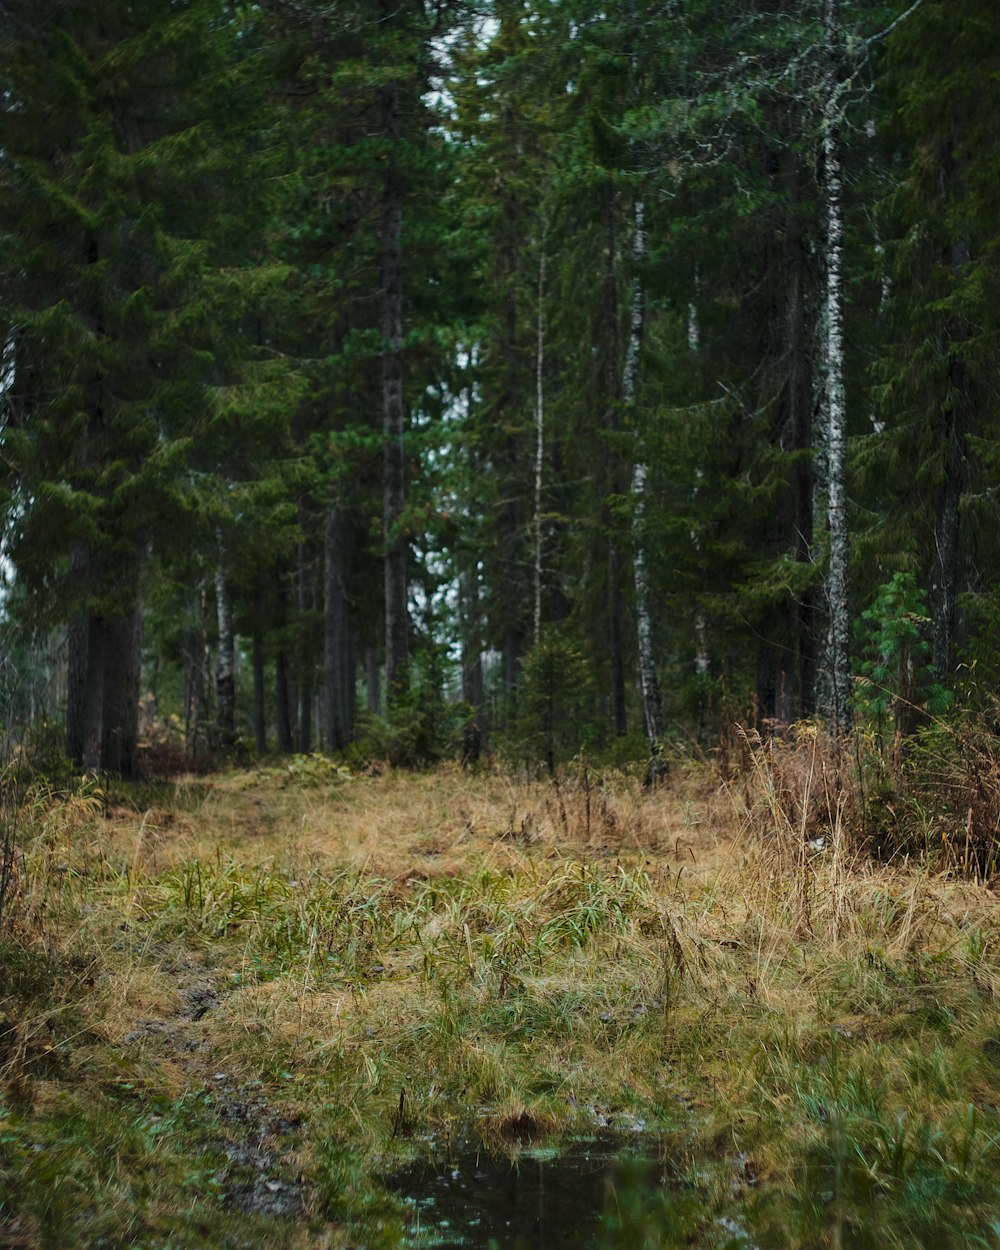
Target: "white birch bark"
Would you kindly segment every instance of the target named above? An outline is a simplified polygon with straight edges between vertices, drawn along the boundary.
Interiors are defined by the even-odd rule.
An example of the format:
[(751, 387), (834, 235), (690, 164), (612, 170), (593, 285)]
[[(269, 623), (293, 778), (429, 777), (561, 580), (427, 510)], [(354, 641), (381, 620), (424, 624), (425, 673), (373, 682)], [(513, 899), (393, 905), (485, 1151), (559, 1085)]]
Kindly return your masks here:
[(542, 504), (544, 457), (544, 305), (546, 262), (543, 242), (539, 262), (537, 306), (536, 392), (535, 413), (536, 452), (535, 459), (534, 502), (534, 599), (533, 640), (536, 647), (540, 643), (542, 611)]
[(703, 609), (698, 606), (695, 617), (695, 634), (696, 644), (695, 669), (698, 676), (703, 679), (708, 677), (711, 667), (708, 636), (707, 619)]
[(826, 587), (829, 613), (828, 651), (830, 668), (830, 717), (834, 730), (843, 730), (849, 723), (850, 678), (849, 663), (850, 622), (848, 600), (848, 533), (846, 509), (846, 399), (844, 376), (844, 307), (843, 274), (844, 233), (838, 78), (839, 0), (826, 0), (826, 31), (830, 72), (823, 117), (824, 197), (826, 206), (825, 313), (827, 519), (829, 543), (829, 564)]
[[(663, 728), (660, 695), (653, 645), (652, 614), (648, 564), (644, 528), (648, 471), (637, 434), (637, 451), (632, 474), (631, 490), (633, 505), (633, 559), (640, 682), (646, 730), (652, 757), (657, 757)], [(640, 356), (645, 328), (645, 296), (641, 274), (637, 274), (633, 293), (629, 337), (622, 386), (622, 397), (626, 409), (634, 404), (638, 390)], [(646, 259), (646, 245), (644, 202), (637, 199), (634, 209), (633, 256), (639, 267)]]
[[(687, 337), (689, 350), (696, 355), (700, 349), (700, 326), (697, 303), (693, 300), (688, 303)], [(695, 288), (697, 293), (699, 283), (697, 273), (695, 279)]]

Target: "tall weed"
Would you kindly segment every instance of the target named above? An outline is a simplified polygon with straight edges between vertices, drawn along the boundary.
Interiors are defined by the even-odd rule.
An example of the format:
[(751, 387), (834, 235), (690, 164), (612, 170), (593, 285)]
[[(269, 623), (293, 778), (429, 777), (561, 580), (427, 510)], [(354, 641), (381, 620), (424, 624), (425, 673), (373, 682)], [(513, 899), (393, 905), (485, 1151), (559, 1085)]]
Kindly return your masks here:
[(849, 735), (834, 739), (813, 722), (803, 722), (766, 737), (756, 730), (741, 730), (742, 751), (726, 753), (724, 785), (740, 821), (746, 843), (771, 856), (780, 872), (806, 887), (809, 858), (820, 852), (848, 858), (860, 855), (884, 862), (919, 857), (936, 869), (981, 880), (992, 880), (1000, 868), (1000, 740), (984, 716), (970, 714), (923, 725), (903, 742), (884, 743), (878, 734), (861, 726)]

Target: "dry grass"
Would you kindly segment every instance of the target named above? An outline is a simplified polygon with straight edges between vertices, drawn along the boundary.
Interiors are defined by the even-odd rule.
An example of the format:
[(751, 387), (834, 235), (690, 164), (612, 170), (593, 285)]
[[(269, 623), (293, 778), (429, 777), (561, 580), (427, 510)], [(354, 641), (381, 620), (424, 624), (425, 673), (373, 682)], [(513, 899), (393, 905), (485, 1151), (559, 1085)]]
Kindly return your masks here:
[[(146, 841), (158, 842), (172, 859), (214, 855), (220, 843), (237, 842), (244, 862), (261, 862), (270, 856), (297, 856), (306, 861), (352, 864), (378, 875), (392, 876), (409, 869), (415, 860), (440, 868), (466, 866), (470, 845), (525, 846), (570, 847), (599, 855), (687, 849), (693, 829), (682, 805), (646, 794), (630, 777), (589, 773), (556, 786), (519, 781), (497, 771), (471, 776), (456, 766), (420, 775), (386, 769), (378, 776), (337, 777), (329, 787), (320, 779), (303, 782), (277, 769), (202, 782), (182, 779), (161, 793), (173, 803), (139, 813)], [(134, 813), (119, 812), (127, 817), (117, 829), (126, 842), (135, 834)]]
[[(38, 793), (25, 820), (14, 942), (22, 970), (6, 997), (0, 1055), (9, 1171), (84, 1130), (104, 1142), (104, 1155), (76, 1165), (77, 1200), (59, 1206), (38, 1167), (5, 1213), (26, 1243), (83, 1244), (101, 1228), (132, 1223), (152, 1245), (237, 1244), (248, 1228), (280, 1245), (337, 1245), (361, 1227), (369, 1244), (390, 1244), (399, 1220), (371, 1177), (384, 1162), (470, 1127), (493, 1149), (517, 1150), (526, 1139), (605, 1126), (654, 1129), (703, 1193), (700, 1214), (683, 1238), (716, 1245), (716, 1214), (739, 1208), (760, 1246), (864, 1245), (868, 1226), (889, 1246), (936, 1229), (934, 1245), (987, 1244), (998, 1171), (996, 1144), (1000, 1083), (1000, 914), (990, 888), (912, 863), (877, 864), (849, 837), (850, 797), (823, 742), (774, 751), (747, 739), (744, 770), (720, 789), (702, 772), (650, 793), (631, 777), (585, 771), (556, 785), (517, 781), (500, 773), (350, 776), (320, 760), (293, 769), (178, 781), (162, 788), (56, 798)], [(249, 1137), (260, 1144), (272, 1184), (290, 1187), (296, 1221), (248, 1202), (238, 1151)], [(198, 1197), (178, 1224), (178, 1194)], [(142, 1177), (152, 1168), (160, 1180), (144, 1198)], [(149, 1127), (169, 1122), (172, 1146)]]

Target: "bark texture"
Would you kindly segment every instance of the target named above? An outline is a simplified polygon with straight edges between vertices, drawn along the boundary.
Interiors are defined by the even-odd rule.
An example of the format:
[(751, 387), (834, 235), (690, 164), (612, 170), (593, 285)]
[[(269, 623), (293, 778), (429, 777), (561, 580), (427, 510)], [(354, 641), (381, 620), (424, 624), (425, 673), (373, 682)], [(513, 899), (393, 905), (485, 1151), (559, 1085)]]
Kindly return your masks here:
[[(607, 624), (611, 721), (616, 736), (627, 733), (627, 715), (625, 681), (625, 628), (622, 605), (624, 564), (616, 531), (617, 523), (609, 503), (611, 497), (625, 494), (623, 468), (617, 448), (618, 439), (613, 439), (604, 463), (604, 481), (602, 517), (607, 546), (606, 553), (608, 587)], [(620, 395), (621, 376), (619, 372), (618, 227), (619, 203), (616, 195), (611, 190), (607, 196), (606, 215), (607, 243), (603, 306), (607, 338), (604, 386), (610, 400), (607, 417), (608, 429), (616, 436), (621, 430)]]
[(104, 622), (104, 680), (101, 737), (101, 766), (103, 771), (118, 777), (133, 778), (138, 775), (138, 726), (141, 671), (142, 611), (137, 599), (133, 609), (126, 615)]
[(287, 653), (282, 649), (276, 654), (275, 669), (275, 705), (276, 727), (279, 750), (290, 755), (294, 750), (294, 739), (292, 725), (292, 703), (290, 685), (289, 665)]
[(462, 624), (462, 685), (463, 701), (470, 707), (470, 716), (463, 729), (463, 765), (473, 765), (478, 762), (483, 748), (483, 717), (485, 709), (485, 688), (482, 649), (479, 592), (479, 575), (474, 563), (462, 573), (459, 586)]
[(953, 641), (955, 629), (959, 581), (960, 508), (965, 474), (965, 448), (957, 415), (953, 408), (943, 413), (943, 458), (944, 478), (940, 510), (935, 532), (935, 558), (932, 576), (932, 657), (935, 670), (941, 679), (947, 681), (951, 677)]
[(829, 615), (827, 648), (830, 668), (830, 699), (829, 718), (835, 732), (849, 726), (850, 680), (849, 660), (850, 620), (848, 600), (848, 528), (846, 506), (846, 450), (847, 422), (844, 355), (844, 302), (843, 279), (844, 241), (842, 160), (840, 130), (839, 67), (840, 63), (839, 0), (826, 0), (826, 32), (830, 73), (824, 112), (823, 155), (824, 196), (826, 211), (826, 275), (825, 314), (827, 517), (829, 548), (829, 563), (826, 589)]
[(299, 544), (297, 551), (296, 587), (299, 629), (299, 640), (297, 650), (298, 688), (298, 750), (309, 754), (313, 745), (314, 678), (315, 671), (310, 636), (311, 632), (310, 625), (312, 598), (307, 551), (305, 544)]
[(258, 754), (263, 755), (267, 750), (267, 733), (264, 650), (262, 631), (259, 621), (256, 621), (253, 628), (252, 645), (252, 658), (254, 701), (254, 728), (255, 744)]
[(324, 527), (324, 687), (325, 719), (330, 749), (339, 751), (347, 748), (353, 736), (354, 692), (354, 676), (353, 653), (348, 606), (347, 583), (348, 558), (346, 524), (341, 513), (334, 508), (326, 516)]
[[(89, 635), (90, 626), (88, 613), (82, 612), (70, 622), (67, 638), (68, 651), (67, 670), (67, 708), (66, 725), (67, 755), (77, 766), (82, 768), (85, 732), (85, 691), (87, 679)], [(75, 581), (79, 584), (86, 578), (88, 559), (86, 549), (77, 544), (71, 554), (71, 569)]]
[(85, 613), (73, 619), (68, 629), (67, 696), (66, 739), (68, 757), (78, 767), (82, 768), (85, 732), (85, 694), (87, 678), (89, 635), (89, 617)]
[(374, 645), (369, 645), (365, 652), (365, 670), (366, 704), (367, 710), (374, 715), (382, 715), (380, 658), (378, 648)]
[[(633, 468), (631, 490), (633, 505), (633, 565), (640, 683), (646, 731), (652, 758), (657, 758), (663, 729), (660, 691), (653, 644), (653, 625), (650, 583), (644, 526), (648, 471), (639, 446)], [(638, 268), (632, 299), (629, 338), (622, 384), (622, 399), (626, 407), (634, 405), (638, 391), (640, 358), (645, 330), (645, 295), (641, 271), (647, 255), (644, 204), (640, 199), (634, 206), (633, 255)]]
[[(813, 440), (807, 312), (808, 269), (801, 210), (801, 180), (800, 157), (790, 144), (785, 157), (784, 180), (787, 210), (785, 228), (785, 334), (786, 352), (783, 400), (785, 420), (790, 444), (797, 457), (792, 480), (792, 517), (795, 558), (801, 564), (812, 563), (814, 538), (813, 465), (812, 450)], [(811, 715), (815, 709), (816, 663), (816, 607), (814, 591), (803, 590), (794, 607), (794, 703), (790, 713), (792, 719)]]
[[(279, 750), (290, 755), (294, 750), (293, 715), (295, 702), (290, 662), (286, 642), (279, 643), (275, 659), (275, 712), (276, 730)], [(278, 617), (280, 636), (284, 635), (288, 620), (288, 590), (284, 580), (279, 575), (278, 598)]]
[[(941, 412), (941, 429), (943, 482), (935, 535), (935, 558), (932, 571), (932, 658), (935, 670), (942, 681), (949, 682), (952, 676), (954, 639), (960, 578), (961, 502), (966, 486), (968, 469), (967, 416), (972, 401), (968, 369), (957, 347), (968, 331), (954, 317), (948, 328), (947, 359), (948, 395)], [(959, 282), (961, 271), (971, 258), (968, 241), (961, 237), (952, 246), (949, 260), (954, 282)], [(957, 162), (950, 147), (942, 166), (941, 177), (946, 186), (956, 182), (961, 190), (964, 180), (964, 161)]]
[(218, 645), (216, 671), (216, 684), (217, 742), (224, 750), (233, 747), (236, 737), (235, 639), (233, 623), (233, 606), (223, 558), (221, 554), (215, 570), (216, 609), (218, 633)]
[[(86, 772), (103, 772), (128, 779), (138, 775), (138, 751), (142, 621), (138, 570), (125, 571), (120, 580), (126, 587), (131, 586), (132, 608), (111, 616), (93, 610), (82, 613), (71, 623), (68, 635), (67, 712), (67, 752), (75, 764)], [(81, 578), (87, 575), (87, 561), (82, 551), (73, 555), (75, 571)]]
[(533, 562), (534, 584), (533, 641), (537, 647), (541, 636), (542, 612), (542, 560), (543, 538), (542, 515), (544, 460), (544, 358), (545, 336), (544, 305), (545, 283), (545, 258), (544, 242), (539, 260), (537, 308), (536, 379), (535, 416), (534, 515), (534, 558)]
[(384, 577), (386, 681), (389, 702), (406, 691), (409, 679), (407, 584), (407, 542), (400, 529), (405, 507), (403, 378), (402, 373), (403, 324), (403, 186), (396, 153), (401, 137), (400, 89), (395, 79), (387, 84), (382, 93), (382, 131), (390, 147), (383, 188), (382, 211), (382, 380), (384, 453), (383, 466), (383, 521), (385, 537)]
[(81, 760), (85, 772), (96, 772), (100, 770), (104, 706), (104, 678), (107, 631), (104, 619), (91, 612), (88, 618), (87, 661), (83, 691), (81, 723), (82, 746)]

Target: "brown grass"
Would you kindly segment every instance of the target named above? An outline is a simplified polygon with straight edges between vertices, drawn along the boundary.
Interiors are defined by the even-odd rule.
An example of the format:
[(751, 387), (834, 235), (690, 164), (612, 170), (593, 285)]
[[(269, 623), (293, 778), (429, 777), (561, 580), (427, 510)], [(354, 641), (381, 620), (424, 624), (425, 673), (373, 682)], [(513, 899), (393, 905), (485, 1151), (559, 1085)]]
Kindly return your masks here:
[(728, 1201), (732, 1158), (777, 1191), (796, 1186), (803, 1161), (828, 1148), (830, 1106), (870, 1154), (902, 1113), (951, 1133), (970, 1106), (989, 1121), (1000, 1101), (1000, 945), (1000, 918), (992, 889), (933, 862), (873, 861), (856, 838), (848, 767), (821, 737), (803, 734), (784, 744), (744, 738), (744, 765), (721, 786), (706, 772), (679, 772), (653, 792), (628, 775), (581, 772), (554, 785), (445, 768), (429, 774), (285, 776), (281, 770), (174, 781), (153, 790), (37, 798), (25, 843), (17, 914), (20, 951), (61, 973), (2, 1007), (14, 1023), (0, 1065), (10, 1095), (42, 1123), (58, 1113), (60, 1090), (93, 1090), (98, 1099), (126, 1085), (162, 1103), (249, 1090), (288, 1121), (308, 1124), (301, 1141), (281, 1147), (286, 1166), (313, 1178), (307, 1210), (329, 1237), (331, 1142), (359, 1161), (358, 1194), (375, 1159), (468, 1123), (491, 1148), (515, 1151), (544, 1134), (644, 1122), (722, 1171), (712, 1202)]

